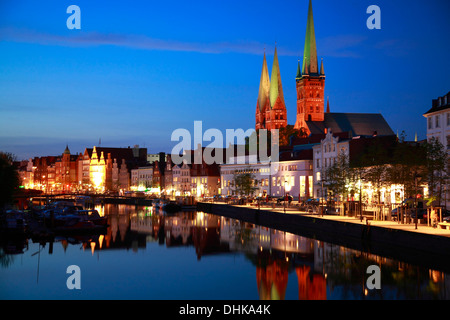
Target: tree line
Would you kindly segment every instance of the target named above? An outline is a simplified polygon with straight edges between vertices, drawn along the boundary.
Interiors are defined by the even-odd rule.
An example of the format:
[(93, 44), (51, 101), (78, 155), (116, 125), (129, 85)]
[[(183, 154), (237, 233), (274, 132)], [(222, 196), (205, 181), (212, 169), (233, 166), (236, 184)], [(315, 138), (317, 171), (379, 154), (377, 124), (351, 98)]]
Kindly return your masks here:
[(335, 196), (340, 195), (344, 197), (360, 192), (354, 188), (361, 183), (370, 183), (375, 191), (375, 198), (377, 203), (381, 203), (381, 188), (393, 185), (403, 185), (405, 197), (413, 197), (420, 193), (421, 185), (428, 185), (429, 200), (436, 205), (440, 204), (446, 190), (447, 177), (446, 173), (447, 153), (442, 144), (435, 137), (423, 143), (405, 141), (405, 137), (403, 133), (399, 138), (387, 144), (375, 138), (373, 143), (368, 145), (357, 154), (349, 155), (343, 152), (339, 153), (335, 162), (320, 173), (325, 187)]

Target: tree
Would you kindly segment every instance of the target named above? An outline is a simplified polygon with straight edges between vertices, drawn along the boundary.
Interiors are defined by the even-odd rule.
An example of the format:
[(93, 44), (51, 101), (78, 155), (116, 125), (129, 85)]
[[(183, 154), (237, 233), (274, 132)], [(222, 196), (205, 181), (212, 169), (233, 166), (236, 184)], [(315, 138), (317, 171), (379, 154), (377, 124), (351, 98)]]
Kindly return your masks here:
[(2, 210), (5, 205), (12, 203), (14, 195), (16, 191), (20, 184), (19, 176), (17, 171), (13, 164), (14, 160), (14, 156), (9, 153), (5, 153), (0, 151), (0, 210)]
[(289, 146), (291, 137), (298, 138), (305, 137), (309, 136), (304, 128), (299, 129), (295, 129), (293, 125), (288, 125), (279, 129), (279, 138), (280, 146)]
[(250, 195), (254, 193), (258, 188), (255, 186), (256, 184), (255, 176), (253, 174), (249, 173), (240, 173), (242, 174), (235, 173), (233, 179), (233, 186), (235, 187), (235, 191), (241, 196), (246, 195)]
[(376, 198), (378, 205), (381, 201), (381, 189), (387, 185), (387, 164), (391, 163), (392, 154), (392, 148), (394, 141), (390, 139), (388, 140), (375, 139), (373, 143), (369, 144), (364, 150), (361, 156), (353, 163), (354, 167), (359, 167), (364, 168), (362, 175), (364, 181), (371, 184), (376, 193)]
[(348, 192), (347, 187), (349, 184), (352, 176), (350, 170), (349, 157), (343, 152), (339, 152), (337, 159), (334, 163), (321, 173), (321, 179), (326, 182), (326, 187), (330, 190), (336, 195), (341, 195), (345, 198)]
[(437, 138), (433, 137), (425, 143), (424, 147), (426, 151), (426, 175), (425, 177), (428, 183), (430, 198), (435, 198), (439, 204), (442, 198), (443, 187), (445, 184), (445, 170), (447, 159), (447, 154), (443, 146)]
[(386, 173), (387, 180), (389, 184), (395, 184), (404, 185), (405, 196), (411, 196), (416, 193), (416, 176), (424, 177), (426, 174), (426, 150), (423, 145), (416, 143), (409, 143), (405, 141), (405, 136), (401, 135), (399, 141), (395, 144), (393, 152), (392, 163), (388, 168)]

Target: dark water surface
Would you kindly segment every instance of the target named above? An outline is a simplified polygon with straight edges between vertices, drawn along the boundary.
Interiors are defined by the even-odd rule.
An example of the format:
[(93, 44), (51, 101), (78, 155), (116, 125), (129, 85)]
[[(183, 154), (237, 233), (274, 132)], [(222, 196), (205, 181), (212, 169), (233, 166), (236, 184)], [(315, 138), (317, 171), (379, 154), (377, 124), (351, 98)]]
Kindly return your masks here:
[[(450, 276), (444, 272), (421, 267), (324, 242), (231, 219), (200, 212), (187, 212), (164, 216), (150, 207), (138, 207), (123, 205), (107, 205), (97, 209), (108, 218), (109, 226), (106, 235), (65, 238), (58, 238), (52, 243), (35, 243), (30, 239), (21, 242), (5, 241), (0, 250), (0, 299), (111, 299), (210, 300), (268, 299), (303, 300), (317, 299), (342, 300), (379, 299), (387, 300), (408, 299), (433, 299), (442, 300), (450, 298)], [(380, 267), (380, 289), (369, 289), (367, 282), (372, 273), (368, 273), (368, 268), (371, 264)], [(67, 282), (72, 273), (67, 273), (67, 268), (72, 265), (78, 265), (80, 289), (68, 289)]]

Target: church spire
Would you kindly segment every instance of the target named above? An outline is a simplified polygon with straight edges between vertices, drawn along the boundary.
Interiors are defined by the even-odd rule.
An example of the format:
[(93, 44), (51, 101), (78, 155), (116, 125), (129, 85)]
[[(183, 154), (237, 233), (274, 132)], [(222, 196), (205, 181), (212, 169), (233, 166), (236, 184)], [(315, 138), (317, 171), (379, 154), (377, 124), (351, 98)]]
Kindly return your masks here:
[(277, 101), (278, 97), (279, 98), (283, 106), (285, 106), (284, 97), (282, 87), (280, 72), (278, 59), (277, 52), (277, 48), (275, 47), (274, 59), (273, 64), (271, 77), (270, 82), (270, 92), (269, 96), (270, 102), (270, 106), (272, 109)]
[(305, 40), (304, 55), (304, 59), (302, 71), (303, 74), (319, 74), (318, 66), (316, 45), (314, 25), (313, 16), (312, 4), (311, 0), (310, 0), (309, 5), (307, 23)]
[(65, 149), (64, 154), (69, 154), (70, 156), (70, 151), (68, 145), (69, 144), (66, 144), (66, 148)]
[(297, 75), (296, 78), (297, 80), (301, 78), (302, 76), (300, 64), (300, 58), (298, 61)]
[(268, 101), (270, 88), (270, 80), (269, 75), (266, 58), (265, 51), (264, 54), (262, 70), (261, 74), (259, 90), (257, 103), (259, 110), (260, 111), (264, 111), (265, 106), (267, 101)]
[(320, 75), (321, 76), (325, 76), (324, 70), (323, 59), (321, 59)]
[(330, 111), (329, 100), (327, 96), (327, 106), (326, 113), (330, 113)]

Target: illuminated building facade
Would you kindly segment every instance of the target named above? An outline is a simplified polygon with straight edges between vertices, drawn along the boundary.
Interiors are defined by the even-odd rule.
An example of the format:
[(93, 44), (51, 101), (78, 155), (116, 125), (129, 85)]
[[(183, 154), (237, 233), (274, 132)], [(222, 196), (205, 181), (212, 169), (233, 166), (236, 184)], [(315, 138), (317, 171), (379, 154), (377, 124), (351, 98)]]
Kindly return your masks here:
[[(447, 167), (446, 174), (448, 178), (450, 175), (450, 91), (447, 94), (432, 100), (432, 107), (425, 113), (422, 115), (426, 118), (427, 138), (428, 142), (432, 138), (436, 139), (443, 145), (447, 152)], [(450, 190), (448, 180), (442, 197), (446, 207), (450, 208)]]
[(146, 149), (136, 146), (133, 148), (108, 148), (100, 147), (86, 148), (84, 153), (76, 154), (71, 154), (67, 145), (61, 156), (36, 157), (29, 160), (23, 168), (19, 168), (20, 176), (22, 180), (22, 185), (26, 188), (30, 188), (41, 190), (45, 192), (52, 193), (83, 191), (93, 191), (100, 192), (113, 190), (117, 191), (121, 190), (124, 191), (130, 189), (130, 170), (147, 164)]
[[(357, 136), (355, 137), (348, 133), (334, 133), (329, 129), (323, 139), (317, 144), (313, 146), (313, 157), (314, 197), (318, 198), (322, 197), (326, 199), (330, 197), (339, 201), (359, 201), (362, 191), (362, 198), (365, 204), (374, 204), (379, 202), (386, 204), (397, 204), (402, 202), (405, 196), (403, 185), (386, 184), (377, 188), (368, 181), (360, 180), (349, 181), (347, 188), (349, 192), (347, 195), (339, 195), (333, 194), (327, 188), (327, 184), (330, 182), (326, 174), (327, 169), (331, 167), (337, 162), (340, 155), (344, 155), (351, 164), (357, 162), (371, 146), (381, 146), (385, 150), (391, 150), (397, 142), (396, 135), (386, 136)], [(362, 175), (372, 168), (369, 167), (362, 167)], [(384, 166), (389, 166), (389, 158), (385, 158)], [(353, 196), (350, 195), (353, 189)], [(379, 193), (380, 199), (377, 199)]]
[(255, 196), (260, 196), (269, 195), (279, 197), (289, 194), (296, 199), (307, 199), (312, 196), (313, 188), (313, 177), (312, 162), (309, 158), (309, 155), (305, 157), (303, 153), (291, 155), (289, 155), (286, 160), (282, 161), (267, 163), (261, 163), (247, 156), (244, 161), (239, 162), (236, 158), (235, 164), (223, 164), (220, 166), (221, 178), (221, 191), (222, 195), (232, 195), (236, 193), (235, 187), (233, 185), (233, 181), (236, 175), (245, 173), (249, 173), (253, 175), (255, 180), (254, 185), (257, 189), (254, 193)]

